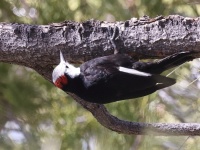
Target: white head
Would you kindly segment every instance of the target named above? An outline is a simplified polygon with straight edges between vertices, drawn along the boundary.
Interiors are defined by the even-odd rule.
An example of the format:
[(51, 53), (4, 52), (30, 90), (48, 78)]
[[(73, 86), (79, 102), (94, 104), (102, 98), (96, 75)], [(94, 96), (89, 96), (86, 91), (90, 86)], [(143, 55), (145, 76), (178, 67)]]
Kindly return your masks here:
[(68, 83), (67, 75), (68, 76), (71, 78), (74, 78), (80, 75), (80, 69), (79, 67), (77, 68), (70, 64), (66, 61), (65, 61), (62, 53), (60, 50), (60, 61), (59, 65), (56, 66), (53, 71), (52, 76), (53, 83), (58, 87), (61, 88), (66, 84)]

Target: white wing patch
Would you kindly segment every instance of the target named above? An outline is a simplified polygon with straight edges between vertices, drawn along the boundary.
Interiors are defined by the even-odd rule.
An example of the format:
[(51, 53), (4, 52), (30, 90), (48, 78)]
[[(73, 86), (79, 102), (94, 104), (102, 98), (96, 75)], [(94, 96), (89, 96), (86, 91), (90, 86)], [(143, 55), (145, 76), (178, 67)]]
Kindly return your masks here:
[(145, 77), (149, 76), (153, 76), (149, 73), (142, 72), (134, 69), (132, 69), (123, 67), (119, 67), (118, 70), (122, 72), (131, 74), (139, 76), (147, 76)]

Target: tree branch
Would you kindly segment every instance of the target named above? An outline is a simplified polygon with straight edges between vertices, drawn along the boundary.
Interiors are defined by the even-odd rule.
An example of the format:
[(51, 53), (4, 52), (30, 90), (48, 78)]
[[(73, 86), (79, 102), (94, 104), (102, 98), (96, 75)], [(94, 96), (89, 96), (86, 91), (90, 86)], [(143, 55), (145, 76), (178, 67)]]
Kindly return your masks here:
[[(70, 21), (47, 25), (32, 25), (22, 24), (0, 23), (0, 61), (3, 62), (12, 63), (26, 66), (34, 69), (44, 77), (51, 82), (51, 75), (54, 65), (58, 64), (59, 60), (59, 50), (62, 50), (68, 61), (79, 63), (99, 56), (112, 54), (114, 52), (115, 48), (112, 43), (113, 41), (120, 53), (127, 53), (133, 57), (142, 58), (161, 58), (170, 54), (182, 51), (196, 51), (195, 57), (200, 56), (200, 18), (186, 18), (179, 16), (173, 16), (163, 17), (161, 16), (153, 19), (146, 17), (141, 18), (138, 20), (134, 18), (123, 22), (117, 22), (111, 23), (100, 21), (90, 20), (82, 23), (78, 23)], [(109, 129), (119, 133), (130, 134), (166, 135), (200, 135), (200, 124), (192, 123), (169, 124), (165, 123), (138, 123), (121, 120), (116, 117), (111, 115), (103, 105), (95, 104), (84, 101), (72, 93), (67, 93), (70, 95), (80, 104), (86, 109), (92, 113), (99, 123)]]

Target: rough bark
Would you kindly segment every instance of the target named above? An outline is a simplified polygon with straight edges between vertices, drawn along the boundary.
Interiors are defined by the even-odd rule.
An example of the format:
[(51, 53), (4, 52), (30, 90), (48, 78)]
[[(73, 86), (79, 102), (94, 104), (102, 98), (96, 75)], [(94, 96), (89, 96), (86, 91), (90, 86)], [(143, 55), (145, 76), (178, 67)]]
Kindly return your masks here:
[[(163, 17), (162, 16), (152, 19), (145, 17), (138, 19), (134, 18), (123, 22), (116, 22), (112, 23), (101, 21), (91, 20), (81, 23), (66, 21), (62, 23), (56, 23), (48, 25), (32, 25), (13, 23), (0, 23), (0, 61), (3, 62), (12, 63), (26, 66), (34, 69), (44, 77), (51, 82), (51, 75), (53, 68), (59, 61), (59, 49), (63, 52), (67, 60), (71, 62), (80, 63), (96, 57), (112, 54), (115, 50), (115, 46), (120, 53), (126, 53), (136, 58), (161, 58), (170, 54), (182, 51), (196, 51), (195, 57), (200, 56), (200, 18), (185, 18), (181, 16), (173, 16)], [(68, 93), (80, 104), (86, 109), (91, 112), (98, 122), (107, 128), (114, 131), (125, 134), (137, 134), (160, 135), (200, 135), (200, 124), (194, 123), (166, 124), (168, 123), (140, 123), (121, 120), (116, 117), (111, 115), (106, 109), (104, 105), (94, 104), (82, 100), (72, 93)]]

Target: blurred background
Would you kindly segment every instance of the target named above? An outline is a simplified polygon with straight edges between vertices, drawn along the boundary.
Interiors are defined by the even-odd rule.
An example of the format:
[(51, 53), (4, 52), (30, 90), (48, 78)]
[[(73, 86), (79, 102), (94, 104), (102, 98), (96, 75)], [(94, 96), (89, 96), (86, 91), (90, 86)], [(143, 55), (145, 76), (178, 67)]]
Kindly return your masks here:
[[(20, 66), (0, 63), (0, 150), (35, 150), (39, 149), (44, 150), (108, 150), (112, 149), (119, 150), (147, 150), (151, 149), (155, 150), (200, 149), (200, 139), (196, 137), (179, 136), (173, 137), (161, 136), (163, 137), (125, 135), (116, 133), (105, 128), (98, 123), (94, 117), (63, 92), (52, 85), (45, 80), (33, 70)], [(199, 16), (200, 12), (200, 2), (191, 0), (58, 0), (0, 0), (0, 22), (13, 22), (35, 24), (49, 24), (55, 22), (61, 22), (65, 20), (83, 21), (94, 18), (95, 19), (109, 21), (122, 21), (130, 19), (132, 17), (140, 17), (147, 15), (154, 17), (161, 15), (179, 14), (183, 16), (194, 17)], [(165, 89), (151, 95), (136, 99), (122, 102), (118, 102), (106, 105), (110, 112), (122, 119), (140, 122), (165, 122), (169, 123), (190, 122), (200, 122), (200, 112), (199, 108), (200, 104), (200, 82), (199, 77), (200, 63), (198, 59), (166, 72), (164, 74), (177, 79), (177, 84), (170, 88)]]

